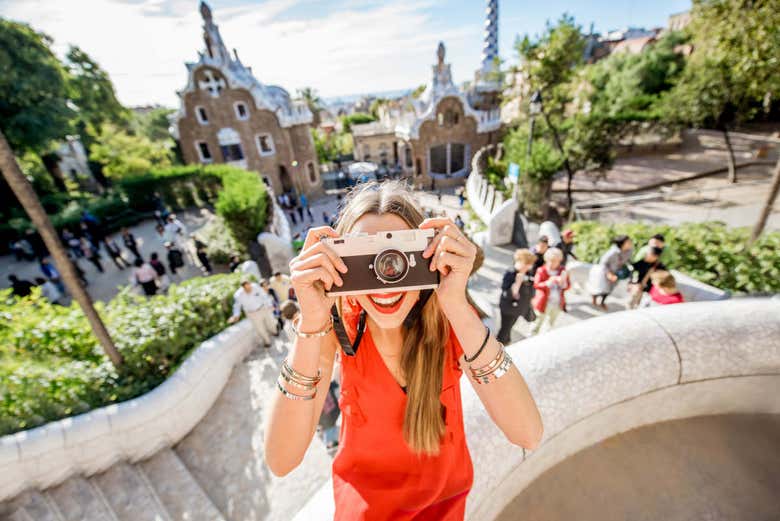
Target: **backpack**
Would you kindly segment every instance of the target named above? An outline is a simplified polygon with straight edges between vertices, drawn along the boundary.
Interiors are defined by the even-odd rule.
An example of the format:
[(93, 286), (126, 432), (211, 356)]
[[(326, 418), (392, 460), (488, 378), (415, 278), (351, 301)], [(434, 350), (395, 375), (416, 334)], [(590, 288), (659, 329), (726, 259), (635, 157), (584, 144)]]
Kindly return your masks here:
[(172, 249), (169, 253), (169, 260), (172, 266), (178, 268), (184, 266), (183, 256), (181, 252), (176, 249)]

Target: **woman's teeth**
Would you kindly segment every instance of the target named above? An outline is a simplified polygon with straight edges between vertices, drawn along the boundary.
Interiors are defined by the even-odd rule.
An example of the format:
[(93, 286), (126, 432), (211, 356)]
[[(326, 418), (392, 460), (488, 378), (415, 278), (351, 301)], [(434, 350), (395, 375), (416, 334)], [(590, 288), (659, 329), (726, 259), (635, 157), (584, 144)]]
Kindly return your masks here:
[(382, 306), (391, 306), (395, 304), (402, 298), (403, 294), (399, 294), (391, 297), (384, 297), (370, 296), (371, 300), (376, 304)]

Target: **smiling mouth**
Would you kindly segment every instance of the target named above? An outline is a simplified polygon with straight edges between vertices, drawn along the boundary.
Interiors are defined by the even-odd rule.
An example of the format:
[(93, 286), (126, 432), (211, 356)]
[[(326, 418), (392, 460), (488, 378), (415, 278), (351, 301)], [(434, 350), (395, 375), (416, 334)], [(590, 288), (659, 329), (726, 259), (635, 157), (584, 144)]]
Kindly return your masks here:
[(405, 295), (405, 293), (402, 292), (394, 294), (372, 294), (368, 296), (370, 301), (378, 311), (385, 313), (393, 313), (399, 309)]

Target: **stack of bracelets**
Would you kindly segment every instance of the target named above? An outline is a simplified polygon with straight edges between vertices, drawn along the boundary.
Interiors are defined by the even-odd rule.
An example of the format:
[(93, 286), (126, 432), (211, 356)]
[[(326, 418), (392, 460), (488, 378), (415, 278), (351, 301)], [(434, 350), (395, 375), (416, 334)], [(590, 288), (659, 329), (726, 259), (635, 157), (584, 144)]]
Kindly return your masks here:
[[(294, 370), (285, 359), (282, 364), (281, 372), (277, 382), (277, 386), (280, 392), (286, 397), (293, 400), (311, 400), (315, 398), (316, 394), (316, 387), (321, 378), (321, 371), (318, 370), (317, 375), (313, 377), (306, 376)], [(283, 382), (299, 389), (303, 390), (304, 394), (295, 393), (287, 390), (283, 384)]]
[[(474, 380), (480, 384), (487, 384), (499, 378), (507, 373), (512, 363), (510, 355), (506, 353), (503, 344), (499, 342), (499, 350), (496, 356), (488, 363), (476, 368), (469, 365), (470, 372)], [(490, 330), (486, 326), (486, 335), (484, 340), (478, 351), (472, 357), (464, 357), (467, 363), (473, 362), (482, 352), (490, 336)]]

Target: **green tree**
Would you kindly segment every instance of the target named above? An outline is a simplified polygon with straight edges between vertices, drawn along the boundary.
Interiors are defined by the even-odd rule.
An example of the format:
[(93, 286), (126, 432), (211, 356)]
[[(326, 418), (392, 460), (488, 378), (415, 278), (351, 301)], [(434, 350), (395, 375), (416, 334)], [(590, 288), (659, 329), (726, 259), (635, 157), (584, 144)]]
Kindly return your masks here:
[(64, 137), (71, 129), (70, 122), (74, 113), (68, 106), (67, 73), (50, 48), (52, 40), (44, 34), (35, 31), (27, 25), (10, 21), (0, 18), (0, 113), (0, 128), (14, 151), (19, 154), (29, 151), (44, 153), (52, 141)]
[(753, 118), (767, 99), (771, 100), (780, 88), (780, 2), (776, 0), (694, 0), (689, 30), (694, 50), (679, 81), (666, 98), (663, 110), (665, 118), (674, 124), (700, 126), (713, 126), (723, 132), (728, 154), (729, 179), (733, 182), (737, 180), (735, 160), (729, 134), (731, 129)]
[(126, 126), (130, 115), (127, 109), (121, 105), (116, 96), (113, 84), (107, 73), (85, 52), (77, 46), (71, 46), (66, 56), (66, 66), (70, 76), (69, 83), (71, 100), (77, 107), (76, 125), (86, 146), (92, 145), (86, 131), (97, 132), (102, 124), (109, 123), (119, 126)]
[(163, 107), (157, 107), (146, 113), (133, 112), (131, 127), (135, 134), (147, 137), (150, 141), (157, 142), (172, 142), (172, 138), (169, 130), (171, 124), (168, 117), (175, 112), (175, 110)]
[(316, 90), (310, 87), (306, 87), (298, 90), (298, 95), (306, 104), (313, 115), (313, 121), (312, 123), (315, 128), (319, 126), (320, 122), (320, 117), (319, 113), (323, 108), (323, 103)]
[(154, 142), (142, 135), (134, 135), (110, 123), (105, 123), (101, 128), (90, 148), (90, 156), (92, 160), (102, 165), (103, 173), (111, 179), (120, 179), (145, 173), (154, 168), (163, 168), (171, 165), (171, 152), (164, 143)]
[(351, 132), (351, 128), (353, 124), (363, 124), (372, 122), (377, 120), (373, 115), (366, 113), (357, 112), (349, 115), (345, 115), (341, 117), (342, 127), (344, 132)]

